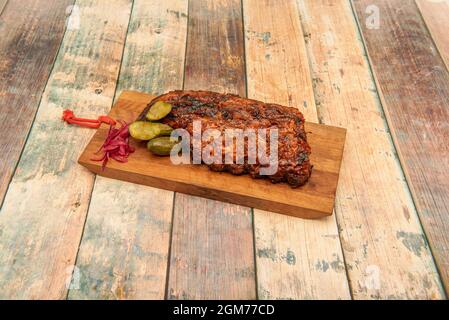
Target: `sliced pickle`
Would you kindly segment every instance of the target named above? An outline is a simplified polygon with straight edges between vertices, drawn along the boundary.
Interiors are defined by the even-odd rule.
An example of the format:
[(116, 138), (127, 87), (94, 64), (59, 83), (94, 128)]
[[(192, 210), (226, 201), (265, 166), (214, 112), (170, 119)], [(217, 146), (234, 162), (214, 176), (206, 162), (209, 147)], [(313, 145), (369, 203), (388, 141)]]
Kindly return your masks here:
[(150, 109), (146, 115), (146, 118), (151, 121), (157, 121), (162, 119), (168, 115), (170, 113), (172, 109), (172, 105), (166, 102), (160, 101), (158, 101), (152, 105)]
[(160, 156), (169, 156), (173, 147), (176, 147), (179, 143), (178, 139), (165, 136), (167, 137), (160, 137), (150, 140), (147, 145), (148, 150), (154, 154)]
[(150, 140), (156, 138), (160, 136), (165, 136), (170, 135), (173, 130), (170, 126), (160, 123), (156, 123), (141, 121), (136, 121), (130, 125), (129, 130), (131, 136), (136, 139), (145, 141)]
[(158, 127), (160, 131), (159, 136), (170, 136), (172, 132), (174, 129), (170, 126), (165, 124), (159, 123), (153, 123)]

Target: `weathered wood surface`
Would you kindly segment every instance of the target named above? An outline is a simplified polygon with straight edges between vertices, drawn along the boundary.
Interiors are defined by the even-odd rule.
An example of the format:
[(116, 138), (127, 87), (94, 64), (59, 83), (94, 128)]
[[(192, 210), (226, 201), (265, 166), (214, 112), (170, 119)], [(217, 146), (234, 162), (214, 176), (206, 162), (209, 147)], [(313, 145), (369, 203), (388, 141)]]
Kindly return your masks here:
[[(167, 292), (167, 297), (171, 299), (205, 299), (256, 299), (256, 291), (252, 221), (251, 209), (220, 202), (179, 194), (175, 194), (175, 202), (169, 276)], [(185, 73), (185, 89), (206, 89), (221, 92), (235, 93), (245, 96), (245, 75), (241, 3), (237, 0), (202, 1), (190, 1)]]
[[(97, 177), (77, 261), (81, 282), (80, 290), (70, 290), (69, 299), (163, 299), (165, 294), (166, 279), (173, 204), (173, 192)], [(134, 3), (118, 85), (117, 92), (127, 89), (159, 93), (182, 87), (187, 23), (187, 0), (155, 1), (136, 0)]]
[(0, 0), (0, 15), (1, 15), (8, 1), (9, 0)]
[[(345, 1), (335, 1), (331, 4), (323, 1), (304, 1), (300, 7), (314, 76), (315, 90), (321, 119), (326, 123), (348, 127), (348, 139), (339, 186), (341, 192), (337, 199), (336, 212), (352, 290), (354, 298), (439, 298), (443, 296), (435, 269), (401, 171), (375, 91), (366, 60), (363, 56), (363, 51), (349, 4)], [(375, 163), (383, 163), (382, 167), (378, 167)], [(331, 31), (339, 29), (338, 34)], [(383, 186), (379, 191), (379, 185)]]
[(319, 116), (322, 122), (348, 128), (347, 141), (337, 195), (336, 212), (352, 294), (354, 299), (423, 298), (440, 298), (442, 294), (435, 268), (396, 155), (370, 73), (369, 65), (364, 55), (363, 44), (359, 41), (356, 23), (353, 17), (350, 5), (346, 0), (331, 1), (299, 1), (302, 20), (312, 69)]
[(449, 26), (449, 0), (441, 0), (437, 1), (427, 0), (416, 0), (418, 7), (430, 33), (439, 52), (445, 62), (447, 68), (449, 68), (449, 38), (448, 34)]
[[(349, 299), (350, 295), (335, 217), (311, 221), (280, 216), (266, 211), (254, 210), (254, 218), (258, 295), (262, 299)], [(254, 0), (244, 0), (243, 3), (248, 91), (249, 97), (299, 108), (308, 121), (318, 122), (310, 70), (297, 6), (294, 1)]]
[[(449, 289), (449, 216), (449, 146), (448, 142), (449, 132), (449, 74), (443, 61), (428, 32), (414, 1), (377, 1), (353, 1), (358, 16), (382, 102), (396, 147), (422, 224), (429, 242), (446, 290)], [(381, 27), (377, 29), (368, 29), (364, 23), (364, 8), (370, 4), (378, 5), (381, 13)], [(417, 238), (421, 244), (426, 242), (420, 237), (398, 233), (406, 241)]]
[[(62, 110), (69, 107), (78, 115), (92, 118), (107, 111), (111, 106), (114, 94), (131, 7), (131, 2), (127, 0), (90, 1), (78, 0), (81, 22), (79, 29), (67, 30), (57, 59), (42, 98), (36, 118), (22, 156), (0, 212), (0, 285), (2, 298), (60, 299), (66, 297), (85, 220), (93, 184), (94, 176), (76, 163), (80, 153), (93, 134), (92, 130), (68, 126), (61, 121)], [(78, 287), (76, 268), (73, 286)]]
[[(0, 36), (0, 123), (3, 129), (0, 138), (0, 204), (1, 204), (18, 161), (31, 126), (47, 79), (49, 75), (64, 33), (66, 16), (66, 8), (74, 2), (70, 0), (25, 0), (21, 1), (11, 1), (2, 13), (2, 10), (7, 1), (0, 2)], [(49, 5), (53, 10), (48, 10)]]
[[(299, 107), (310, 120), (316, 116), (300, 34), (304, 32), (320, 121), (350, 129), (336, 207), (343, 256), (333, 218), (322, 221), (305, 221), (256, 210), (253, 222), (250, 209), (177, 194), (171, 256), (169, 252), (173, 193), (97, 177), (91, 200), (94, 177), (75, 163), (93, 131), (66, 126), (59, 120), (62, 110), (69, 107), (82, 116), (94, 116), (108, 111), (115, 96), (127, 89), (158, 93), (182, 86), (188, 0), (156, 2), (123, 0), (75, 1), (82, 19), (67, 31), (56, 63), (45, 88), (64, 30), (64, 22), (74, 1), (0, 0), (0, 112), (0, 120), (6, 128), (0, 144), (0, 201), (7, 192), (0, 215), (0, 298), (66, 298), (68, 281), (72, 280), (69, 298), (158, 298), (219, 298), (256, 298), (286, 298), (349, 298), (344, 262), (353, 298), (444, 298), (444, 293), (417, 213), (421, 218), (446, 287), (449, 279), (448, 164), (448, 96), (447, 1), (353, 0), (371, 60), (377, 86), (399, 155), (395, 151), (348, 1), (297, 0), (303, 29), (293, 13), (295, 1), (261, 1), (249, 0), (191, 1), (185, 89), (208, 89), (245, 95), (243, 31), (245, 29), (249, 96)], [(380, 8), (380, 29), (368, 29), (366, 19), (374, 12), (366, 9), (371, 4)], [(39, 110), (12, 182), (7, 188), (26, 139), (38, 106)], [(398, 158), (402, 163), (416, 206), (415, 210)], [(127, 40), (117, 91), (116, 85), (125, 39)], [(287, 9), (278, 15), (271, 7)], [(285, 77), (285, 69), (292, 70), (293, 77)], [(255, 227), (255, 250), (253, 246), (252, 223)], [(127, 36), (132, 1), (134, 8)], [(246, 16), (243, 29), (241, 5)], [(73, 268), (78, 250), (77, 268)], [(85, 234), (78, 248), (84, 226)]]

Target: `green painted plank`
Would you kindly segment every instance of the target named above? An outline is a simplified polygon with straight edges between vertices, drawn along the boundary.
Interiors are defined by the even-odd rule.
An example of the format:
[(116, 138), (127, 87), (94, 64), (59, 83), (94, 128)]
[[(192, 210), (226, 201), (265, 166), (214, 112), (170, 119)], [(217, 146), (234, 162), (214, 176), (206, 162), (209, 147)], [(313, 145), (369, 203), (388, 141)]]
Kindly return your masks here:
[(0, 298), (49, 299), (60, 299), (66, 297), (83, 229), (94, 180), (94, 176), (76, 162), (79, 155), (93, 134), (93, 130), (68, 126), (61, 121), (62, 110), (72, 108), (77, 115), (91, 117), (106, 113), (111, 106), (115, 90), (131, 8), (131, 0), (97, 1), (79, 0), (76, 5), (80, 15), (79, 28), (71, 28), (66, 31), (61, 48), (41, 101), (34, 124), (0, 212), (0, 278)]
[[(69, 292), (69, 299), (164, 299), (170, 234), (172, 218), (173, 192), (97, 177), (93, 193), (85, 230), (82, 240), (77, 261), (80, 285)], [(132, 90), (156, 93), (182, 88), (184, 59), (187, 28), (187, 1), (172, 0), (163, 2), (155, 1), (135, 0), (127, 38), (123, 62), (117, 91)]]
[[(1, 204), (18, 161), (34, 118), (41, 97), (64, 33), (66, 17), (66, 9), (74, 0), (24, 0), (22, 1), (11, 1), (5, 9), (6, 1), (0, 1), (0, 36), (0, 123), (3, 129), (3, 133), (0, 137), (0, 204)], [(53, 10), (48, 10), (49, 6)]]

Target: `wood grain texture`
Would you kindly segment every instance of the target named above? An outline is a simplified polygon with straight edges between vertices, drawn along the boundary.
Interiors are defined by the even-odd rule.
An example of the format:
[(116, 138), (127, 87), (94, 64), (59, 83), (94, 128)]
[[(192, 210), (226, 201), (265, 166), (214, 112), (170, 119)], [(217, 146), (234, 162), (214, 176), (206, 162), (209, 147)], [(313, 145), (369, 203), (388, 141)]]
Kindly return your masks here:
[[(104, 168), (101, 162), (92, 160), (93, 155), (101, 148), (108, 135), (109, 128), (105, 125), (99, 129), (87, 146), (78, 162), (95, 173), (106, 177), (207, 198), (256, 208), (268, 210), (282, 214), (305, 218), (320, 218), (332, 215), (346, 131), (345, 129), (306, 122), (305, 127), (308, 137), (308, 142), (314, 151), (310, 159), (314, 166), (312, 175), (306, 185), (298, 188), (293, 188), (286, 183), (273, 184), (267, 179), (253, 179), (248, 175), (235, 176), (229, 173), (219, 173), (211, 171), (206, 165), (173, 165), (170, 157), (163, 157), (152, 155), (148, 150), (146, 144), (132, 139), (131, 144), (135, 151), (125, 164), (112, 161)], [(146, 107), (156, 96), (136, 92), (124, 91), (108, 115), (114, 119), (122, 119), (128, 123), (135, 121)], [(170, 204), (165, 203), (165, 207), (171, 207)]]
[[(93, 184), (94, 176), (76, 163), (81, 150), (87, 143), (93, 134), (92, 130), (69, 126), (60, 121), (62, 112), (65, 108), (72, 108), (77, 115), (93, 118), (106, 112), (110, 108), (114, 94), (132, 2), (125, 0), (79, 1), (80, 28), (67, 30), (59, 54), (45, 90), (35, 121), (16, 172), (10, 186), (0, 213), (0, 277), (1, 297), (8, 298), (47, 299), (60, 299), (66, 297), (85, 220)], [(72, 284), (76, 287), (80, 283), (76, 281)], [(75, 281), (77, 273), (75, 268)]]
[(449, 29), (449, 0), (441, 0), (437, 1), (427, 0), (416, 0), (416, 2), (423, 18), (432, 37), (434, 42), (440, 53), (445, 63), (447, 68), (449, 68), (449, 37), (447, 33)]
[(302, 18), (313, 75), (319, 116), (322, 122), (348, 128), (347, 141), (337, 195), (336, 212), (352, 294), (354, 299), (436, 299), (444, 296), (430, 251), (422, 230), (399, 163), (369, 69), (350, 4), (344, 0), (298, 1)]
[(1, 15), (8, 1), (9, 0), (0, 0), (0, 15)]
[[(350, 295), (335, 217), (311, 221), (280, 216), (266, 211), (254, 210), (255, 237), (258, 289), (259, 299), (349, 299)], [(243, 5), (245, 28), (247, 74), (249, 97), (296, 107), (303, 113), (308, 121), (318, 121), (311, 76), (303, 35), (296, 2), (287, 0), (278, 1), (270, 0), (244, 0)], [(318, 151), (312, 147), (312, 155)]]
[[(81, 282), (80, 290), (70, 290), (69, 299), (164, 299), (173, 204), (173, 192), (97, 177), (94, 188), (85, 229), (77, 260)], [(182, 87), (187, 25), (187, 1), (153, 1), (135, 0), (128, 32), (117, 92), (128, 89), (160, 93)], [(133, 121), (137, 116), (126, 119), (126, 115), (122, 119)], [(147, 96), (141, 103), (146, 104), (149, 100)], [(93, 156), (90, 152), (89, 159)]]
[[(31, 126), (45, 86), (64, 33), (67, 6), (74, 2), (70, 0), (54, 0), (48, 1), (40, 0), (11, 1), (2, 13), (3, 6), (7, 1), (0, 3), (1, 18), (0, 23), (0, 32), (1, 36), (0, 47), (0, 121), (4, 133), (0, 136), (0, 203), (2, 203), (5, 194), (19, 158)], [(53, 10), (48, 10), (49, 5)]]
[[(179, 194), (175, 194), (175, 202), (172, 241), (167, 297), (173, 299), (252, 299), (256, 298), (254, 255), (251, 209), (210, 200)], [(185, 79), (185, 89), (205, 89), (239, 94), (245, 97), (244, 57), (241, 3), (237, 0), (196, 0), (189, 3), (188, 39), (186, 54)]]
[[(414, 1), (374, 1), (381, 11), (381, 28), (377, 30), (368, 30), (364, 23), (360, 23), (382, 102), (398, 153), (422, 223), (446, 289), (449, 290), (449, 215), (449, 170), (449, 145), (447, 141), (449, 134), (449, 74), (427, 30)], [(353, 1), (360, 22), (364, 20), (364, 9), (369, 1)], [(388, 64), (388, 68), (383, 67)]]

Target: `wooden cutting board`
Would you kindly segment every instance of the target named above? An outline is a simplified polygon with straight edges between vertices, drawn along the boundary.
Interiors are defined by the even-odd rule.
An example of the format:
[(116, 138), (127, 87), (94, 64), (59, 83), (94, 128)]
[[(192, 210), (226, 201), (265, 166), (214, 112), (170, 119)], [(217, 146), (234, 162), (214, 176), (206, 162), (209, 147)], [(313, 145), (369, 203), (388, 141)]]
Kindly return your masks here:
[[(173, 165), (168, 157), (157, 157), (147, 151), (145, 143), (132, 140), (131, 143), (136, 149), (135, 153), (131, 154), (127, 163), (119, 163), (113, 160), (109, 161), (103, 172), (101, 162), (91, 161), (95, 153), (102, 145), (107, 135), (108, 126), (103, 125), (97, 131), (79, 159), (79, 163), (95, 173), (107, 177), (155, 187), (212, 199), (238, 204), (302, 218), (318, 218), (332, 215), (346, 133), (346, 129), (311, 123), (306, 123), (305, 127), (312, 150), (311, 161), (314, 166), (312, 175), (308, 183), (300, 188), (294, 189), (285, 183), (273, 184), (265, 179), (253, 179), (246, 175), (242, 176), (235, 176), (229, 173), (219, 173), (210, 171), (206, 165)], [(120, 96), (109, 115), (116, 119), (122, 119), (128, 122), (134, 121), (154, 96), (137, 92), (125, 91)]]

